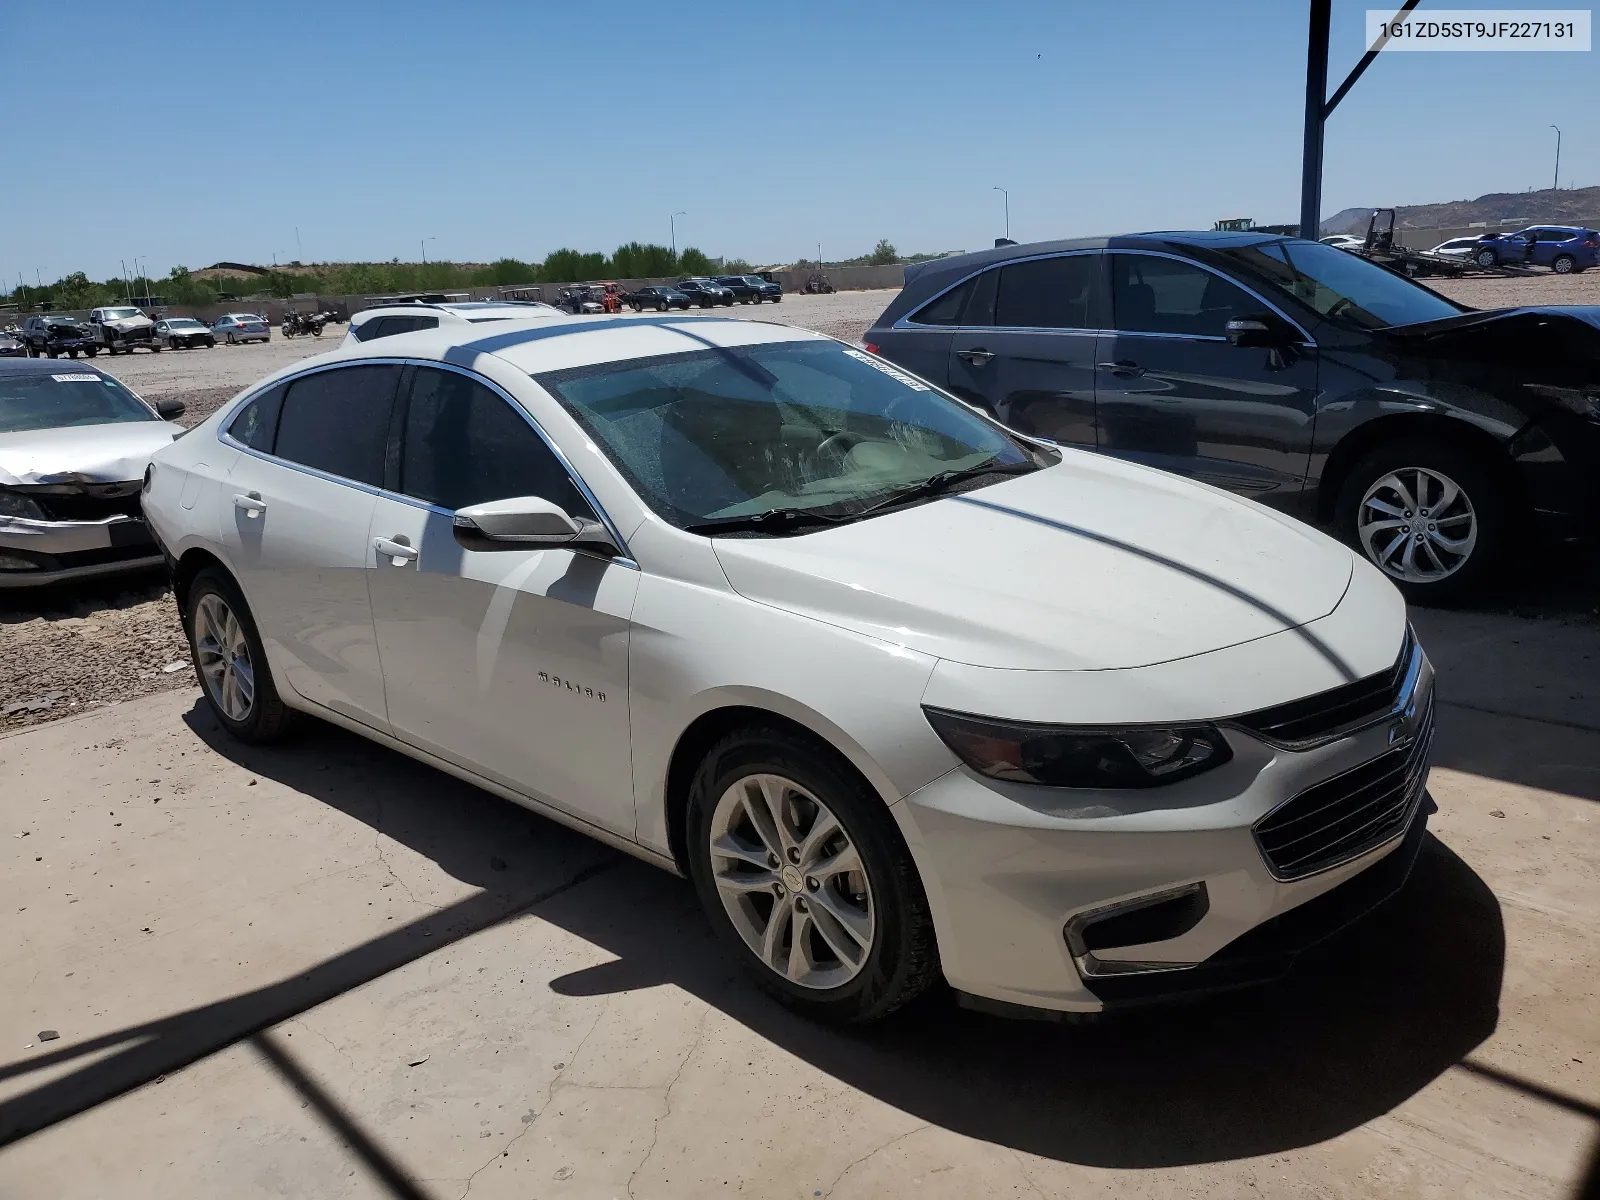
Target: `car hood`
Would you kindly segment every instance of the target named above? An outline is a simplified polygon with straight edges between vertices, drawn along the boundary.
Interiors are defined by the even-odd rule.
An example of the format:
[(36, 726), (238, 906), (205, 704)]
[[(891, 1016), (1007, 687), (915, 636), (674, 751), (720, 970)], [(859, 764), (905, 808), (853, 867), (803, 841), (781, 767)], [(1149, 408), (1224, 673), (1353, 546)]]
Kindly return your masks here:
[(105, 321), (104, 324), (108, 327), (119, 330), (126, 330), (153, 326), (154, 322), (150, 318), (141, 316)]
[(732, 588), (747, 598), (955, 662), (1025, 670), (1112, 670), (1176, 660), (1260, 638), (1321, 618), (1337, 607), (1349, 585), (1354, 559), (1347, 549), (1309, 527), (1228, 494), (1155, 471), (1086, 453), (1067, 452), (1062, 463), (1034, 474), (832, 529), (786, 538), (717, 538), (713, 544)]
[(155, 420), (8, 433), (0, 433), (0, 484), (21, 485), (92, 482), (121, 482), (141, 479), (154, 451), (170, 444), (183, 430), (177, 423)]
[(1400, 339), (1429, 340), (1461, 333), (1473, 334), (1490, 326), (1533, 326), (1554, 320), (1573, 323), (1569, 326), (1585, 341), (1593, 338), (1595, 347), (1600, 348), (1600, 306), (1586, 305), (1525, 306), (1474, 311), (1431, 321), (1388, 327), (1383, 332)]

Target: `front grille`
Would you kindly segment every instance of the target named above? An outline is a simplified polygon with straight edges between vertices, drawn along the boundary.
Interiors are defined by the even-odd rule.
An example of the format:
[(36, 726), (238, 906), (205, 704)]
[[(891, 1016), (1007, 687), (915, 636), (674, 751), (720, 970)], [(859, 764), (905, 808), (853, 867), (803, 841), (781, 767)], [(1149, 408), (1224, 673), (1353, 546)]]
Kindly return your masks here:
[(1434, 714), (1431, 696), (1413, 740), (1351, 770), (1315, 785), (1281, 804), (1253, 826), (1254, 837), (1275, 878), (1286, 881), (1302, 878), (1346, 862), (1400, 834), (1409, 823), (1421, 799), (1427, 776), (1434, 726)]
[(1416, 646), (1414, 632), (1408, 627), (1399, 656), (1394, 664), (1384, 672), (1314, 695), (1232, 718), (1231, 722), (1273, 743), (1293, 747), (1340, 736), (1361, 725), (1381, 717), (1395, 708), (1408, 673)]
[(130, 489), (126, 495), (95, 495), (87, 493), (28, 493), (51, 521), (98, 521), (117, 516), (141, 517), (139, 485), (136, 483), (125, 485)]

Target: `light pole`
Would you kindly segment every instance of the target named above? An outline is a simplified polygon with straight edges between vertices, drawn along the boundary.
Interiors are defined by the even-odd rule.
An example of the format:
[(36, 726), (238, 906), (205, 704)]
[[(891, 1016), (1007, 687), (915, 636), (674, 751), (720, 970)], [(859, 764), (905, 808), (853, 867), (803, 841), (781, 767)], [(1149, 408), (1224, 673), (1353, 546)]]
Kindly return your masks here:
[(1561, 140), (1561, 131), (1559, 127), (1552, 124), (1549, 127), (1556, 130), (1557, 134), (1557, 138), (1555, 156), (1555, 169), (1552, 190), (1558, 189), (1559, 183), (1559, 164)]
[(1004, 197), (1005, 217), (1005, 237), (1009, 242), (1009, 193), (1007, 189), (995, 185), (992, 190), (1001, 191)]
[(675, 220), (677, 215), (688, 215), (686, 211), (681, 211), (673, 213), (669, 217), (669, 223), (672, 257), (676, 260), (676, 251)]
[(303, 262), (303, 250), (301, 242), (300, 232), (297, 225), (294, 230), (296, 235), (297, 255), (297, 261)]
[(421, 239), (422, 265), (427, 265), (428, 261), (426, 257), (426, 242), (438, 239), (435, 237), (426, 237)]
[(817, 247), (817, 262), (819, 269), (822, 264), (822, 245), (819, 240)]

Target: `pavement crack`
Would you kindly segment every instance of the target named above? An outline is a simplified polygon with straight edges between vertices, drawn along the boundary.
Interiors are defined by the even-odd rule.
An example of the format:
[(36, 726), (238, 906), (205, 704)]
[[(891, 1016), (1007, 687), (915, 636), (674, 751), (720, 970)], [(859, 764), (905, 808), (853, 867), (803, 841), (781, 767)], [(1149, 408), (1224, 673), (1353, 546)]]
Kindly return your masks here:
[(306, 1022), (303, 1017), (293, 1019), (286, 1024), (292, 1024), (321, 1040), (341, 1057), (349, 1067), (354, 1068), (355, 1064), (346, 1051), (321, 1032)]
[(710, 1009), (702, 1012), (696, 1036), (675, 1073), (667, 1085), (663, 1095), (664, 1111), (653, 1123), (651, 1140), (646, 1152), (629, 1176), (624, 1188), (624, 1194), (632, 1200), (634, 1183), (653, 1155), (657, 1145), (662, 1125), (672, 1116), (672, 1093), (685, 1071), (688, 1065), (705, 1041)]
[(383, 806), (381, 796), (377, 805), (378, 809), (374, 827), (375, 834), (373, 848), (377, 858), (395, 885), (399, 887), (413, 905), (419, 905), (438, 911), (441, 906), (418, 900), (408, 885), (397, 873), (385, 854), (383, 845), (386, 835), (383, 830)]
[(877, 1155), (923, 1130), (931, 1127), (931, 1123), (924, 1122), (876, 1147), (849, 1163), (820, 1193), (825, 1199), (831, 1197), (835, 1188), (856, 1168)]

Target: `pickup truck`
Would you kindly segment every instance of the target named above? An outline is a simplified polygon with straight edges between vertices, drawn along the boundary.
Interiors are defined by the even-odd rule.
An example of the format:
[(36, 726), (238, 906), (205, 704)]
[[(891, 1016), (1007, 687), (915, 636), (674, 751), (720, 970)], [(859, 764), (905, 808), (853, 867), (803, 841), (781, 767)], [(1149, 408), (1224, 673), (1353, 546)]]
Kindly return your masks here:
[(99, 343), (95, 331), (67, 314), (45, 314), (28, 317), (23, 324), (19, 337), (26, 347), (29, 357), (47, 356), (54, 359), (62, 354), (75, 358), (80, 352), (91, 358), (98, 353)]
[(729, 275), (714, 277), (714, 282), (728, 289), (739, 302), (760, 304), (763, 300), (770, 300), (775, 303), (781, 302), (783, 290), (779, 283), (769, 281), (757, 275)]
[(112, 306), (92, 310), (88, 322), (101, 346), (114, 356), (117, 352), (131, 353), (136, 346), (143, 346), (153, 352), (160, 352), (162, 346), (155, 340), (154, 322), (136, 306)]

